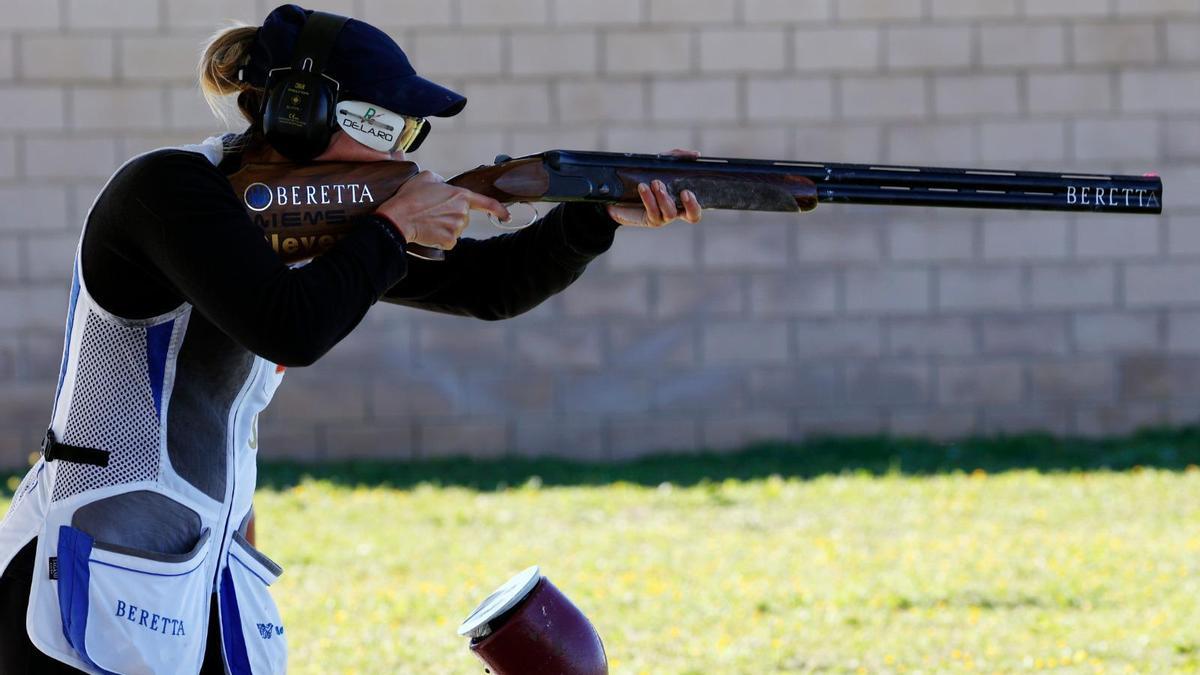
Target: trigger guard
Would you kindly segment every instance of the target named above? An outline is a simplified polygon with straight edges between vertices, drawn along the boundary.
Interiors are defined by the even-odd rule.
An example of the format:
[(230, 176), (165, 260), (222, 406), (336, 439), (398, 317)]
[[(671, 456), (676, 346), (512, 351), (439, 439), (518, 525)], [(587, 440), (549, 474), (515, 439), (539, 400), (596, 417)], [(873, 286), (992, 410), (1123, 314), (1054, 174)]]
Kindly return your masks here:
[(488, 217), (492, 224), (498, 228), (504, 230), (514, 231), (523, 229), (533, 224), (538, 219), (539, 215), (536, 209), (529, 202), (517, 202), (513, 205), (522, 205), (530, 210), (530, 218), (527, 222), (513, 226), (511, 219), (508, 223), (499, 220), (495, 215), (488, 213)]

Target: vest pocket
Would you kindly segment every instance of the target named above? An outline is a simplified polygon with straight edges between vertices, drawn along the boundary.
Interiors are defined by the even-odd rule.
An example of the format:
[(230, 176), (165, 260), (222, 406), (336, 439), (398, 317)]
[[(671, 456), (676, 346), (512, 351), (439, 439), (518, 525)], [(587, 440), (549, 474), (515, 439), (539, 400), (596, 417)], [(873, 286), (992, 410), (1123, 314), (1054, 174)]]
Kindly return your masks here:
[(193, 549), (185, 554), (162, 554), (99, 542), (82, 530), (64, 525), (59, 528), (57, 568), (59, 605), (64, 635), (81, 659), (101, 671), (123, 673), (197, 672), (202, 662), (209, 610), (209, 580), (203, 566), (212, 541), (205, 529)]
[(219, 608), (226, 665), (231, 675), (260, 675), (286, 672), (287, 656), (286, 634), (278, 609), (267, 588), (282, 574), (282, 568), (250, 545), (240, 533), (235, 531), (222, 572), (219, 590)]

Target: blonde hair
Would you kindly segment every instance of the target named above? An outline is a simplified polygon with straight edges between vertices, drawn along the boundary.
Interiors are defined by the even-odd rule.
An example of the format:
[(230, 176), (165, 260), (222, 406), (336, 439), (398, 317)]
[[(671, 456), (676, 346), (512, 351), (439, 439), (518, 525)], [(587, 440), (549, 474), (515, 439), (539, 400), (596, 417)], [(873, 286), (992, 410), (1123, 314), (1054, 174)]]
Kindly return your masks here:
[(244, 65), (257, 33), (258, 27), (240, 23), (234, 23), (214, 33), (207, 42), (197, 68), (197, 74), (202, 95), (215, 116), (229, 127), (232, 114), (229, 95), (237, 94), (236, 105), (241, 114), (252, 126), (256, 126), (263, 95), (263, 89), (238, 80), (238, 69)]

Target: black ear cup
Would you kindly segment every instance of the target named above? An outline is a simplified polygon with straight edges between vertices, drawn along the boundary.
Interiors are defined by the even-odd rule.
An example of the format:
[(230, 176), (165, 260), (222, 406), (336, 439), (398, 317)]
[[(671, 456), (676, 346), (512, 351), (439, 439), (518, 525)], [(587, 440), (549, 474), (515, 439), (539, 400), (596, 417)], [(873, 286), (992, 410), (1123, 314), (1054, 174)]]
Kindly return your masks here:
[(276, 84), (270, 88), (264, 102), (263, 129), (266, 140), (283, 155), (295, 161), (305, 161), (317, 156), (327, 148), (336, 123), (335, 114), (336, 97), (325, 78), (318, 74), (292, 69), (284, 74)]
[(262, 112), (262, 125), (265, 138), (274, 148), (286, 157), (295, 161), (307, 161), (318, 155), (327, 148), (336, 126), (335, 108), (340, 84), (323, 73), (337, 37), (348, 17), (313, 11), (308, 17), (297, 38), (291, 67), (274, 69), (268, 79)]

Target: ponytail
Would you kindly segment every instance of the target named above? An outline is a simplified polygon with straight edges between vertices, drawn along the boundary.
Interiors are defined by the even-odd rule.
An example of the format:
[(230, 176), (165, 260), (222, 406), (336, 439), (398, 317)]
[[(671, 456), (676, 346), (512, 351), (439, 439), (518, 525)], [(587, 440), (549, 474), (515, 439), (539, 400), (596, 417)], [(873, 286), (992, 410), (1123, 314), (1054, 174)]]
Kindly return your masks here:
[(236, 24), (214, 33), (205, 48), (197, 69), (200, 88), (206, 102), (214, 114), (226, 124), (230, 123), (230, 111), (226, 96), (237, 93), (237, 106), (242, 116), (252, 125), (256, 123), (263, 95), (261, 88), (254, 87), (238, 79), (238, 70), (243, 65), (256, 37), (258, 27), (241, 24)]

